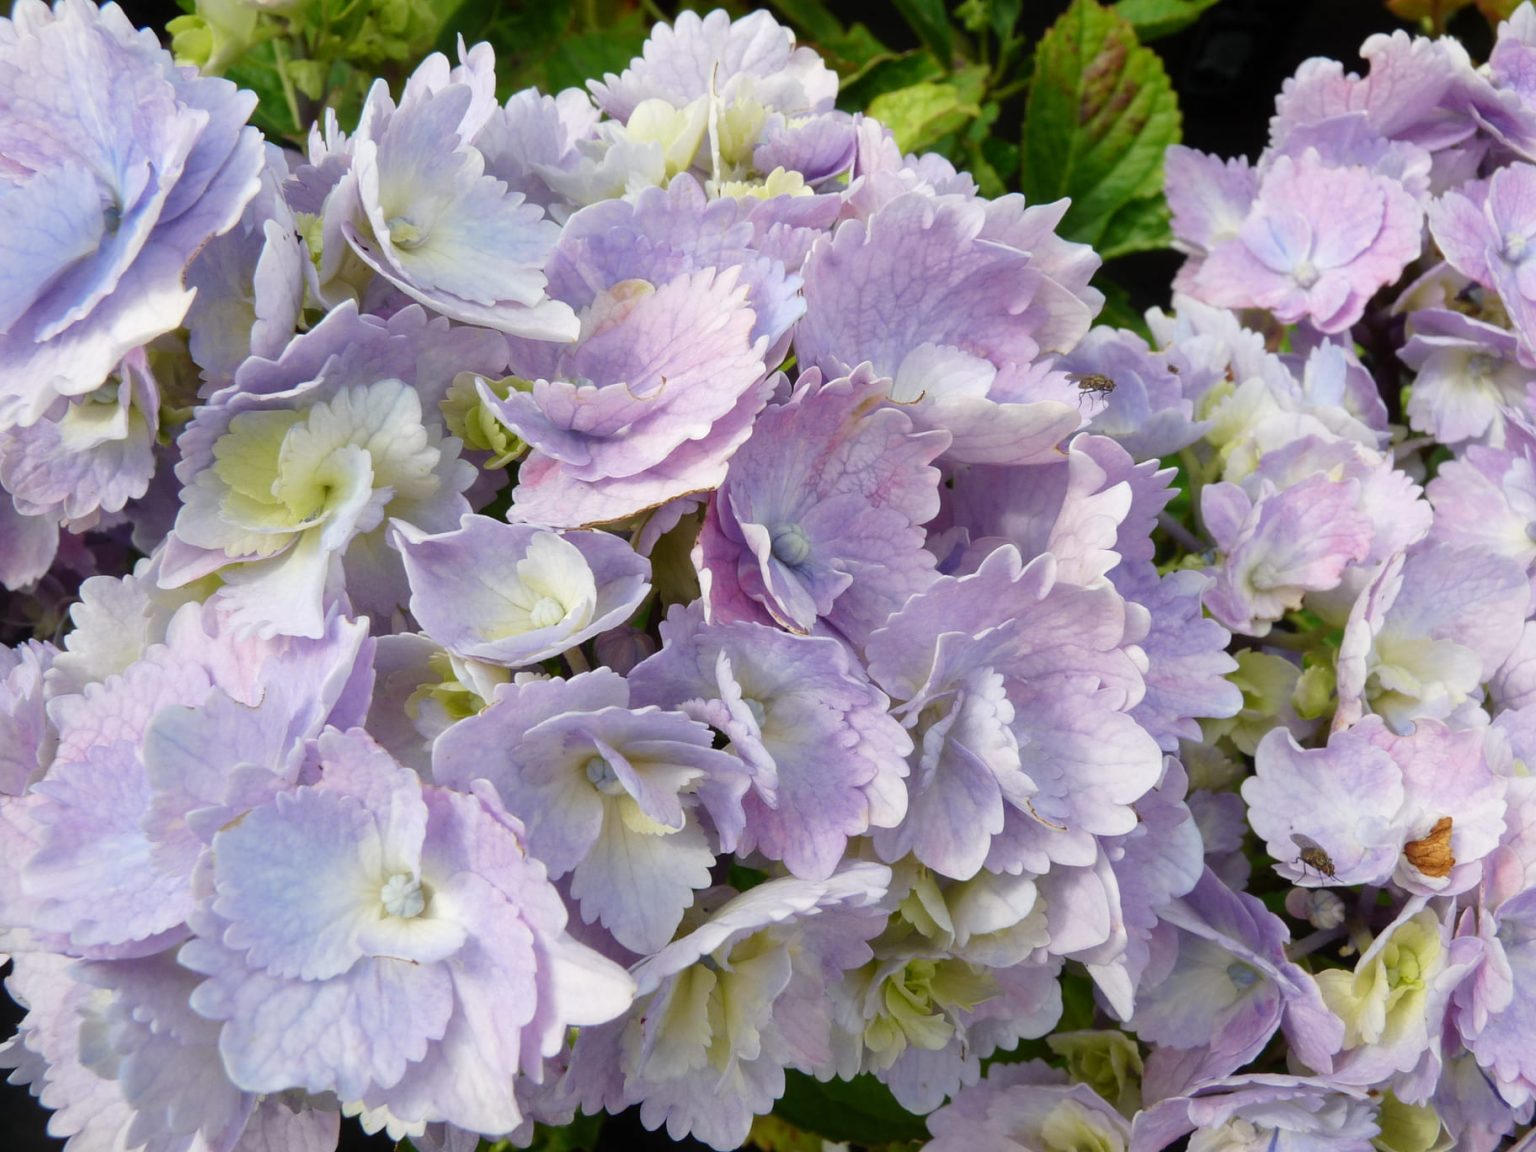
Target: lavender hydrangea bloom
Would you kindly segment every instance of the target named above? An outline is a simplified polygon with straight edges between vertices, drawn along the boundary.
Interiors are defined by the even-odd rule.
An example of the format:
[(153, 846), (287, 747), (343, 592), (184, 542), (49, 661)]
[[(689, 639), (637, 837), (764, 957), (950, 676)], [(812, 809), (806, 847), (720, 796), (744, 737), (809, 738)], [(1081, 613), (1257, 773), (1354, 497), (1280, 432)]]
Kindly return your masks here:
[(411, 77), (397, 109), (382, 82), (370, 91), (357, 135), (351, 139), (351, 164), (325, 202), (327, 238), (338, 233), (373, 271), (420, 304), (454, 319), (536, 339), (568, 341), (577, 336), (577, 319), (567, 304), (548, 298), (542, 266), (560, 233), (541, 208), (485, 171), (485, 157), (469, 142), (495, 109), (490, 47), (478, 44), (454, 74), (442, 55), (429, 56)]
[(222, 1022), (219, 1050), (232, 1080), (248, 1091), (269, 1093), (297, 1087), (384, 1109), (409, 1130), (440, 1120), (490, 1136), (509, 1132), (522, 1122), (512, 1089), (519, 1075), (540, 1075), (542, 1058), (557, 1051), (567, 1025), (608, 1020), (628, 1006), (634, 985), (622, 971), (565, 935), (565, 912), (543, 869), (522, 849), (521, 830), (486, 788), (471, 796), (423, 785), (360, 732), (322, 734), (312, 783), (277, 796), (213, 837), (213, 902), (196, 915), (197, 938), (182, 947), (180, 962), (207, 977), (191, 997), (198, 1014)]
[(631, 709), (627, 682), (608, 670), (599, 670), (564, 680), (520, 680), (501, 688), (487, 711), (456, 724), (439, 737), (433, 749), (433, 773), (439, 783), (466, 789), (479, 778), (491, 781), (512, 813), (527, 823), (529, 849), (557, 879), (571, 873), (570, 889), (587, 923), (598, 921), (623, 947), (640, 954), (658, 951), (671, 937), (697, 890), (708, 886), (715, 853), (705, 812), (723, 851), (734, 847), (742, 828), (741, 797), (748, 783), (746, 764), (733, 755), (713, 749), (709, 727), (682, 714), (652, 707)]
[[(1284, 729), (1274, 729), (1260, 742), (1255, 754), (1256, 775), (1243, 783), (1242, 794), (1249, 807), (1249, 819), (1283, 877), (1298, 885), (1383, 883), (1395, 868), (1403, 841), (1392, 830), (1392, 819), (1404, 800), (1401, 775), (1389, 753), (1373, 745), (1359, 726), (1331, 736), (1328, 749), (1302, 750)], [(1318, 845), (1330, 860), (1331, 872), (1326, 877), (1302, 859), (1302, 851), (1309, 842)]]
[(108, 379), (96, 392), (57, 401), (33, 423), (0, 432), (0, 488), (9, 493), (19, 513), (70, 523), (77, 532), (93, 526), (103, 513), (120, 512), (129, 501), (145, 494), (156, 465), (154, 450), (159, 421), (160, 390), (142, 348), (129, 352)]
[(1236, 632), (1262, 636), (1288, 611), (1299, 607), (1307, 591), (1327, 591), (1337, 586), (1349, 564), (1363, 560), (1369, 553), (1373, 523), (1360, 509), (1360, 486), (1356, 480), (1337, 482), (1320, 473), (1281, 491), (1269, 480), (1260, 480), (1253, 496), (1230, 482), (1211, 485), (1202, 490), (1202, 513), (1214, 542), (1224, 555), (1204, 602), (1219, 622)]
[(1016, 549), (1005, 545), (988, 556), (971, 576), (939, 578), (929, 590), (914, 597), (868, 640), (870, 677), (898, 702), (896, 713), (913, 732), (917, 750), (910, 780), (908, 817), (897, 829), (877, 832), (874, 841), (883, 858), (894, 860), (910, 852), (937, 872), (963, 880), (979, 871), (1006, 825), (1013, 830), (996, 866), (1045, 873), (1052, 858), (1081, 865), (1095, 859), (1094, 836), (1124, 834), (1136, 824), (1132, 804), (1157, 782), (1163, 760), (1154, 740), (1122, 712), (1140, 699), (1140, 673), (1134, 653), (1125, 649), (1127, 625), (1124, 601), (1108, 586), (1084, 588), (1057, 582), (1050, 553), (1024, 566)]
[(1163, 779), (1137, 802), (1138, 826), (1123, 837), (1106, 838), (1102, 847), (1116, 886), (1125, 932), (1122, 946), (1112, 928), (1105, 933), (1106, 941), (1120, 950), (1108, 958), (1095, 954), (1084, 961), (1109, 1009), (1123, 1020), (1132, 1016), (1136, 991), (1152, 958), (1156, 932), (1164, 910), (1174, 899), (1184, 896), (1199, 883), (1206, 869), (1204, 831), (1186, 798), (1188, 779), (1181, 764), (1171, 756), (1165, 759)]
[(1153, 950), (1158, 960), (1147, 970), (1130, 1025), (1146, 1042), (1199, 1052), (1198, 1063), (1186, 1073), (1194, 1083), (1231, 1074), (1257, 1056), (1277, 1029), (1283, 1026), (1292, 1052), (1315, 1073), (1327, 1073), (1344, 1037), (1343, 1025), (1324, 1004), (1315, 981), (1284, 954), (1290, 935), (1284, 923), (1253, 896), (1229, 890), (1208, 869), (1193, 890), (1161, 911), (1163, 940)]
[(1361, 167), (1331, 167), (1313, 149), (1295, 157), (1278, 155), (1260, 178), (1253, 203), (1234, 237), (1216, 245), (1189, 279), (1188, 288), (1207, 302), (1227, 307), (1263, 307), (1287, 324), (1306, 319), (1324, 332), (1343, 332), (1358, 320), (1373, 292), (1396, 279), (1419, 251), (1422, 214), (1413, 197), (1396, 181)]
[(276, 1096), (260, 1099), (229, 1084), (217, 1052), (218, 1025), (194, 1015), (185, 998), (197, 978), (178, 966), (169, 953), (138, 961), (78, 965), (64, 956), (33, 952), (17, 957), (6, 988), (27, 1011), (19, 1033), (0, 1047), (0, 1066), (13, 1069), (12, 1082), (27, 1085), (53, 1113), (48, 1132), (68, 1139), (67, 1148), (219, 1149), (228, 1152), (331, 1152), (337, 1144), (340, 1116), (333, 1110), (311, 1107), (294, 1108), (293, 1101)]
[(972, 571), (1001, 542), (1013, 543), (1024, 557), (1050, 552), (1056, 559), (1058, 579), (1088, 585), (1116, 570), (1150, 568), (1151, 532), (1157, 512), (1171, 499), (1170, 472), (1159, 470), (1154, 460), (1137, 465), (1118, 443), (1103, 437), (1082, 434), (1065, 447), (1064, 457), (1050, 463), (1016, 467), (977, 465), (956, 467), (952, 479), (943, 487), (944, 515), (933, 528), (962, 532), (969, 543), (963, 555), (945, 565), (952, 572)]
[(805, 374), (787, 403), (770, 408), (759, 418), (751, 439), (737, 452), (701, 529), (696, 558), (708, 611), (713, 619), (770, 621), (805, 634), (822, 625), (857, 646), (912, 594), (925, 588), (933, 577), (934, 556), (923, 548), (922, 525), (938, 511), (939, 472), (929, 464), (948, 443), (944, 433), (915, 433), (905, 410), (881, 406), (889, 386), (864, 365), (851, 376), (823, 383), (818, 372)]
[(1331, 1152), (1373, 1152), (1373, 1139), (1381, 1129), (1376, 1119), (1376, 1103), (1362, 1090), (1339, 1087), (1324, 1079), (1275, 1075), (1248, 1075), (1213, 1081), (1185, 1095), (1161, 1101), (1138, 1115), (1133, 1122), (1131, 1146), (1139, 1152), (1157, 1152), (1174, 1146), (1190, 1132), (1189, 1152), (1258, 1152), (1262, 1149), (1327, 1150)]
[(841, 1051), (838, 1074), (847, 1077), (859, 1071), (873, 1072), (908, 1112), (927, 1113), (980, 1076), (980, 1060), (997, 1050), (1015, 1047), (1021, 1039), (1042, 1037), (1058, 1023), (1062, 1009), (1058, 960), (994, 967), (950, 956), (919, 937), (895, 931), (875, 942), (875, 959), (843, 984), (839, 998), (845, 1002), (836, 1009), (838, 1028), (848, 1034), (838, 1042)]
[(1475, 904), (1465, 915), (1458, 933), (1479, 939), (1484, 951), (1476, 968), (1453, 992), (1453, 1018), (1464, 1043), (1507, 1101), (1518, 1102), (1536, 1100), (1536, 1059), (1528, 1040), (1533, 1026), (1529, 999), (1522, 995), (1536, 969), (1536, 889), (1526, 887), (1523, 863), (1512, 849), (1502, 848), (1487, 870)]
[(1521, 162), (1500, 169), (1489, 179), (1446, 194), (1430, 208), (1429, 221), (1432, 234), (1450, 264), (1468, 278), (1496, 291), (1520, 340), (1522, 359), (1528, 364), (1536, 362), (1536, 265), (1532, 260), (1536, 246), (1536, 167)]
[(1037, 1060), (1020, 1063), (993, 1064), (982, 1081), (959, 1092), (952, 1101), (928, 1116), (927, 1125), (934, 1138), (925, 1146), (925, 1152), (973, 1152), (980, 1147), (992, 1152), (1032, 1152), (1039, 1149), (1093, 1148), (1098, 1152), (1123, 1152), (1130, 1147), (1130, 1125), (1086, 1084), (1068, 1084), (1066, 1074)]
[(826, 1000), (849, 971), (867, 962), (871, 954), (867, 942), (886, 922), (881, 902), (890, 870), (867, 862), (853, 862), (822, 881), (776, 878), (723, 902), (696, 929), (634, 966), (638, 1001), (628, 1014), (613, 1024), (585, 1030), (576, 1041), (564, 1087), (589, 1113), (639, 1103), (643, 1125), (680, 1139), (689, 1134), (720, 1149), (736, 1148), (745, 1140), (754, 1113), (766, 1113), (784, 1090), (784, 1067), (825, 1074), (834, 1060), (834, 1028)]
[(45, 712), (48, 696), (45, 686), (45, 677), (53, 663), (58, 651), (52, 644), (30, 641), (15, 648), (0, 649), (0, 796), (21, 796), (52, 762), (56, 743), (56, 733)]
[(556, 655), (626, 620), (649, 592), (650, 564), (618, 537), (599, 532), (558, 533), (525, 525), (510, 525), (482, 516), (466, 515), (456, 530), (430, 536), (401, 523), (395, 537), (412, 588), (411, 611), (427, 634), (457, 655), (513, 667), (526, 666)]
[(844, 646), (829, 638), (799, 636), (749, 622), (705, 624), (698, 604), (674, 608), (661, 627), (663, 649), (637, 665), (629, 677), (634, 704), (679, 708), (730, 737), (730, 747), (752, 767), (752, 784), (744, 799), (745, 825), (739, 849), (782, 861), (792, 874), (815, 881), (830, 876), (849, 848), (849, 838), (898, 824), (906, 812), (905, 778), (912, 740), (887, 710), (889, 699), (864, 678)]
[(1508, 443), (1502, 447), (1469, 445), (1457, 458), (1445, 461), (1426, 490), (1437, 513), (1431, 539), (1438, 544), (1470, 553), (1494, 553), (1517, 561), (1536, 584), (1536, 545), (1526, 528), (1536, 519), (1536, 436), (1522, 423), (1510, 422)]
[(174, 623), (172, 643), (82, 697), (62, 696), (55, 705), (61, 728), (60, 755), (36, 789), (40, 799), (32, 814), (39, 826), (38, 847), (22, 867), (27, 892), (38, 904), (34, 924), (69, 936), (71, 950), (88, 955), (145, 955), (186, 934), (182, 925), (197, 902), (192, 880), (207, 843), (219, 826), (293, 782), (303, 741), (332, 719), (344, 723), (359, 721), (368, 692), (366, 627), (334, 617), (321, 641), (284, 640), (238, 647), (227, 636), (194, 627), (203, 610), (190, 605)]
[(207, 239), (232, 227), (255, 191), (262, 160), (260, 135), (244, 125), (256, 99), (228, 82), (177, 68), (151, 32), (136, 33), (115, 3), (101, 8), (84, 0), (62, 0), (51, 12), (38, 0), (26, 0), (0, 26), (0, 151), (7, 159), (0, 176), (4, 222), (0, 232), (0, 427), (35, 423), (58, 399), (92, 392), (130, 351), (179, 325), (192, 298), (181, 284), (187, 264)]
[[(749, 201), (707, 198), (699, 182), (683, 174), (663, 188), (645, 188), (636, 197), (596, 203), (574, 214), (566, 223), (546, 267), (552, 295), (580, 312), (590, 307), (599, 294), (626, 280), (642, 280), (660, 286), (685, 273), (736, 266), (756, 320), (751, 339), (767, 339), (766, 364), (781, 362), (795, 322), (805, 313), (805, 303), (799, 294), (800, 278), (760, 248)], [(837, 202), (829, 198), (820, 202), (830, 223)]]
[(209, 391), (229, 385), (239, 364), (250, 356), (276, 358), (298, 328), (307, 287), (317, 287), (314, 267), (296, 230), (295, 214), (283, 196), (283, 186), (289, 179), (289, 164), (283, 151), (269, 142), (258, 195), (248, 204), (238, 226), (207, 244), (187, 272), (188, 283), (197, 293), (186, 319), (189, 352), (201, 369)]
[(1397, 356), (1417, 373), (1406, 409), (1410, 426), (1448, 445), (1476, 439), (1496, 447), (1503, 443), (1506, 414), (1524, 411), (1529, 370), (1518, 363), (1518, 341), (1511, 331), (1449, 309), (1436, 308), (1412, 312), (1409, 321), (1411, 335)]
[(1371, 66), (1365, 77), (1345, 73), (1340, 62), (1319, 57), (1304, 62), (1293, 77), (1286, 81), (1277, 99), (1273, 133), (1276, 142), (1285, 140), (1296, 128), (1363, 114), (1370, 127), (1383, 138), (1410, 142), (1435, 155), (1440, 184), (1471, 173), (1487, 144), (1477, 136), (1480, 115), (1489, 111), (1487, 83), (1477, 73), (1463, 46), (1453, 38), (1412, 37), (1400, 30), (1389, 35), (1373, 34), (1361, 45), (1360, 54)]
[(647, 100), (660, 100), (679, 108), (712, 92), (725, 106), (748, 99), (764, 107), (797, 116), (830, 111), (837, 92), (837, 77), (811, 48), (794, 48), (794, 35), (765, 12), (756, 12), (733, 22), (725, 11), (716, 11), (702, 18), (692, 11), (681, 12), (673, 25), (657, 24), (638, 58), (619, 76), (611, 74), (588, 84), (602, 110), (618, 120), (628, 120), (638, 105)]
[[(1242, 785), (1252, 827), (1265, 839), (1281, 873), (1297, 883), (1383, 883), (1390, 879), (1409, 892), (1425, 895), (1460, 893), (1476, 886), (1482, 872), (1482, 861), (1497, 845), (1504, 826), (1504, 779), (1492, 773), (1483, 754), (1482, 729), (1455, 731), (1434, 720), (1421, 719), (1408, 736), (1393, 735), (1380, 717), (1370, 716), (1348, 729), (1332, 734), (1326, 749), (1300, 751), (1286, 733), (1277, 730), (1262, 740), (1256, 755), (1257, 774)], [(1414, 865), (1412, 847), (1431, 835), (1442, 821), (1448, 821), (1452, 865), (1427, 872)], [(1301, 848), (1309, 842), (1319, 845), (1330, 859), (1333, 874), (1325, 877), (1302, 858)], [(1321, 796), (1334, 796), (1334, 803), (1318, 803)]]
[(558, 527), (574, 527), (616, 520), (720, 484), (731, 453), (745, 440), (769, 393), (763, 360), (766, 338), (751, 338), (756, 322), (735, 268), (681, 275), (657, 287), (642, 281), (621, 282), (600, 294), (583, 314), (581, 340), (570, 348), (522, 346), (514, 370), (534, 383), (501, 399), (482, 386), (481, 399), (502, 422), (535, 449), (521, 466), (509, 518)]
[[(795, 347), (803, 367), (819, 367), (827, 378), (845, 374), (865, 360), (893, 383), (892, 399), (904, 405), (919, 429), (943, 428), (952, 433), (951, 458), (978, 463), (1034, 463), (1054, 457), (1058, 443), (1083, 422), (1076, 385), (1036, 364), (1044, 355), (1069, 351), (1086, 332), (1101, 300), (1092, 290), (1076, 287), (1076, 265), (1066, 264), (1064, 284), (1036, 261), (1022, 238), (1042, 239), (1035, 217), (1053, 206), (1024, 208), (1017, 199), (988, 204), (956, 195), (932, 196), (912, 191), (883, 204), (867, 221), (845, 220), (831, 237), (818, 242), (804, 268), (807, 314), (796, 331)], [(911, 288), (899, 299), (892, 295), (897, 284)]]
[(1346, 626), (1338, 664), (1339, 713), (1333, 726), (1341, 727), (1364, 714), (1367, 707), (1400, 728), (1418, 717), (1477, 723), (1483, 686), (1516, 650), (1531, 596), (1530, 580), (1515, 560), (1480, 550), (1420, 546), (1401, 561), (1388, 562), (1360, 596)]
[(384, 320), (360, 315), (351, 303), (333, 309), (315, 328), (292, 341), (276, 362), (253, 357), (241, 366), (234, 385), (200, 408), (179, 440), (183, 506), (158, 574), (161, 585), (174, 588), (218, 571), (227, 585), (221, 596), (239, 606), (244, 627), (314, 637), (322, 624), (332, 564), (339, 564), (353, 607), (386, 617), (410, 594), (398, 555), (385, 544), (386, 518), (396, 517), (426, 531), (450, 531), (470, 508), (461, 494), (476, 478), (473, 466), (458, 457), (459, 441), (444, 435), (438, 404), (459, 369), (498, 373), (505, 366), (506, 340), (499, 334), (432, 321), (414, 304)]
[(1098, 327), (1091, 330), (1057, 366), (1079, 374), (1101, 374), (1114, 381), (1114, 388), (1090, 422), (1093, 431), (1116, 439), (1137, 461), (1168, 456), (1196, 441), (1204, 431), (1204, 424), (1194, 421), (1193, 404), (1185, 395), (1177, 373), (1170, 371), (1167, 361), (1153, 354), (1141, 338), (1130, 331)]
[(1413, 898), (1360, 956), (1354, 971), (1331, 969), (1318, 973), (1317, 980), (1328, 1006), (1345, 1024), (1345, 1049), (1334, 1065), (1335, 1082), (1359, 1085), (1390, 1085), (1402, 1100), (1426, 1100), (1438, 1080), (1452, 990), (1471, 972), (1483, 952), (1478, 941), (1469, 937), (1453, 938), (1449, 924), (1451, 910), (1438, 914)]

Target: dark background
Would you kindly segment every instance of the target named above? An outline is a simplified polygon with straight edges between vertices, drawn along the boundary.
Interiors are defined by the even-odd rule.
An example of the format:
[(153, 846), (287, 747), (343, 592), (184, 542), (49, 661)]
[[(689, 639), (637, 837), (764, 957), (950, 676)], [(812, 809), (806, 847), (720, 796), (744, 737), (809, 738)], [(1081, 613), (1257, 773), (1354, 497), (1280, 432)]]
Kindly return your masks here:
[[(1363, 70), (1357, 48), (1369, 33), (1402, 27), (1377, 0), (1223, 0), (1189, 29), (1152, 45), (1161, 54), (1179, 97), (1184, 119), (1183, 142), (1206, 152), (1255, 158), (1264, 145), (1273, 103), (1282, 83), (1305, 58), (1322, 55), (1343, 61), (1347, 70)], [(47, 1114), (29, 1099), (25, 1090), (0, 1083), (0, 1152), (59, 1152), (64, 1143), (43, 1133)], [(1140, 307), (1166, 302), (1169, 281), (1181, 258), (1171, 253), (1149, 253), (1118, 260), (1109, 271)], [(602, 1152), (652, 1148), (705, 1147), (695, 1143), (675, 1145), (662, 1134), (645, 1133), (632, 1113), (604, 1125)], [(833, 3), (829, 5), (846, 21), (862, 20), (893, 46), (912, 39), (887, 25), (896, 19), (887, 5)], [(1032, 42), (1068, 7), (1066, 0), (1026, 0), (1022, 23)], [(135, 25), (161, 27), (180, 12), (173, 3), (123, 3)], [(1486, 58), (1489, 32), (1470, 8), (1452, 29), (1463, 37), (1476, 59)], [(384, 1137), (367, 1138), (349, 1121), (343, 1128), (342, 1152), (382, 1152), (394, 1146)], [(0, 995), (0, 1037), (12, 1034), (21, 1013)]]

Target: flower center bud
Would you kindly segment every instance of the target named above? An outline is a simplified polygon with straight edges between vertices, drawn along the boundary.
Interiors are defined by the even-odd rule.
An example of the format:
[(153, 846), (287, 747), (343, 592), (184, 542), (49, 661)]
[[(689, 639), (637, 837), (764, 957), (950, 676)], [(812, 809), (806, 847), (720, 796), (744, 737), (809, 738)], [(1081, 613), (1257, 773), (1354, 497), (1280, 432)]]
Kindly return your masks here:
[(599, 793), (609, 796), (615, 796), (624, 792), (623, 785), (611, 765), (602, 756), (593, 756), (585, 763), (585, 773), (588, 780)]
[(1292, 276), (1293, 280), (1303, 289), (1309, 289), (1318, 281), (1319, 273), (1310, 260), (1303, 260), (1293, 269)]
[(396, 216), (386, 222), (391, 242), (395, 247), (408, 250), (418, 247), (426, 239), (426, 235), (410, 218), (403, 216)]
[(796, 523), (779, 525), (773, 531), (771, 537), (771, 553), (776, 560), (790, 567), (796, 567), (804, 563), (809, 556), (811, 548), (809, 539), (802, 527)]
[(755, 722), (759, 729), (763, 727), (766, 716), (765, 708), (758, 700), (748, 697), (743, 697), (743, 703), (753, 717)]
[(1246, 990), (1254, 985), (1259, 979), (1259, 974), (1251, 967), (1240, 962), (1234, 962), (1227, 967), (1226, 974), (1232, 985), (1240, 990)]
[(1527, 242), (1526, 237), (1512, 233), (1503, 236), (1502, 255), (1509, 263), (1518, 263), (1524, 258)]
[(380, 899), (385, 909), (390, 915), (402, 918), (415, 918), (424, 911), (426, 901), (419, 882), (408, 873), (398, 873), (389, 877), (381, 888)]
[(549, 596), (541, 596), (531, 609), (529, 613), (529, 621), (532, 628), (538, 629), (551, 627), (557, 625), (565, 616), (564, 606), (557, 600)]

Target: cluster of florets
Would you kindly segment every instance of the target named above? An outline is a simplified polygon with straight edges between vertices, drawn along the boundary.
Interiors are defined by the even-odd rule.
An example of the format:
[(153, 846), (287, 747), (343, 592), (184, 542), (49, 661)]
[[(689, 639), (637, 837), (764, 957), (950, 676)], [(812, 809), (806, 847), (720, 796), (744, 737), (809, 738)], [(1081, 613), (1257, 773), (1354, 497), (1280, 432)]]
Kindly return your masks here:
[[(1002, 1068), (933, 1121), (938, 1146), (1063, 1147), (1061, 1131), (1091, 1132), (1101, 1147), (1159, 1148), (1191, 1132), (1189, 1147), (1496, 1148), (1536, 1107), (1536, 719), (1536, 543), (1536, 158), (1536, 10), (1527, 4), (1501, 27), (1489, 64), (1476, 69), (1456, 41), (1377, 35), (1364, 44), (1365, 79), (1319, 58), (1283, 86), (1265, 151), (1252, 163), (1172, 149), (1165, 186), (1184, 262), (1170, 314), (1149, 314), (1150, 343), (1131, 332), (1094, 329), (1063, 361), (1079, 372), (1111, 376), (1117, 385), (1090, 426), (1141, 456), (1178, 454), (1186, 515), (1165, 518), (1169, 564), (1202, 572), (1204, 611), (1233, 633), (1242, 711), (1203, 726), (1204, 744), (1182, 748), (1192, 808), (1204, 835), (1205, 875), (1160, 913), (1128, 1026), (1149, 1049), (1133, 1121), (1046, 1068)], [(1285, 1034), (1284, 1061), (1261, 1057), (1277, 1028)], [(1312, 931), (1292, 943), (1279, 881), (1287, 917)]]
[[(343, 1114), (433, 1149), (638, 1105), (644, 1124), (732, 1149), (799, 1072), (825, 1081), (872, 1073), (948, 1147), (1126, 1148), (1269, 1146), (1289, 1133), (1362, 1150), (1388, 1129), (1484, 1149), (1531, 1116), (1536, 1068), (1536, 813), (1521, 713), (1536, 703), (1529, 513), (1536, 463), (1536, 279), (1521, 297), (1522, 190), (1536, 127), (1521, 90), (1536, 14), (1518, 15), (1484, 75), (1447, 43), (1372, 41), (1378, 84), (1310, 65), (1286, 91), (1273, 147), (1252, 170), (1184, 152), (1169, 158), (1170, 197), (1189, 262), (1174, 315), (1148, 317), (1156, 344), (1093, 325), (1095, 253), (1054, 233), (1066, 206), (987, 198), (942, 159), (903, 156), (879, 122), (834, 110), (837, 77), (766, 15), (679, 17), (626, 70), (580, 90), (498, 99), (487, 45), (427, 59), (395, 98), (377, 84), (352, 135), (326, 122), (302, 159), (262, 145), (233, 86), (184, 72), (111, 6), (24, 0), (0, 29), (0, 203), (16, 207), (0, 306), (0, 581), (18, 588), (54, 569), (84, 576), (67, 635), (0, 651), (0, 937), (27, 1020), (0, 1054), (82, 1147), (327, 1148)], [(1348, 332), (1406, 313), (1415, 441), (1402, 442)], [(1064, 980), (1094, 989), (1100, 1030), (1060, 1034)], [(1227, 309), (1264, 309), (1293, 328), (1284, 353)], [(91, 545), (128, 539), (148, 558), (113, 576)], [(981, 1064), (1046, 1035), (1056, 1063)], [(1426, 492), (1414, 460), (1432, 441), (1452, 448)]]

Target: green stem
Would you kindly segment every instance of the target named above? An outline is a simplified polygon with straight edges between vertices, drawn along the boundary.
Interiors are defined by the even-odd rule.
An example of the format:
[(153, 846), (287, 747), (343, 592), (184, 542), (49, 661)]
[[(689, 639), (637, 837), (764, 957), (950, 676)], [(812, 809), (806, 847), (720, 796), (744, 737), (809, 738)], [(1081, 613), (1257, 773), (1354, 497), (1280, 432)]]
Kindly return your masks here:
[(1262, 647), (1266, 646), (1303, 653), (1311, 652), (1318, 647), (1317, 640), (1310, 634), (1272, 630), (1268, 634), (1253, 641), (1256, 645)]
[(994, 100), (1001, 102), (1022, 91), (1026, 90), (1029, 85), (1029, 79), (1020, 79), (1010, 84), (1002, 86), (992, 91), (991, 95)]
[(302, 134), (306, 123), (301, 117), (298, 105), (298, 95), (287, 72), (289, 57), (286, 41), (279, 39), (274, 41), (274, 56), (277, 66), (277, 72), (291, 119), (291, 123), (295, 125), (298, 133)]
[(1347, 930), (1344, 924), (1335, 927), (1316, 931), (1284, 948), (1287, 958), (1293, 962), (1322, 948), (1345, 935)]
[(1158, 524), (1189, 554), (1199, 555), (1207, 551), (1208, 545), (1175, 518), (1164, 511), (1158, 514)]

